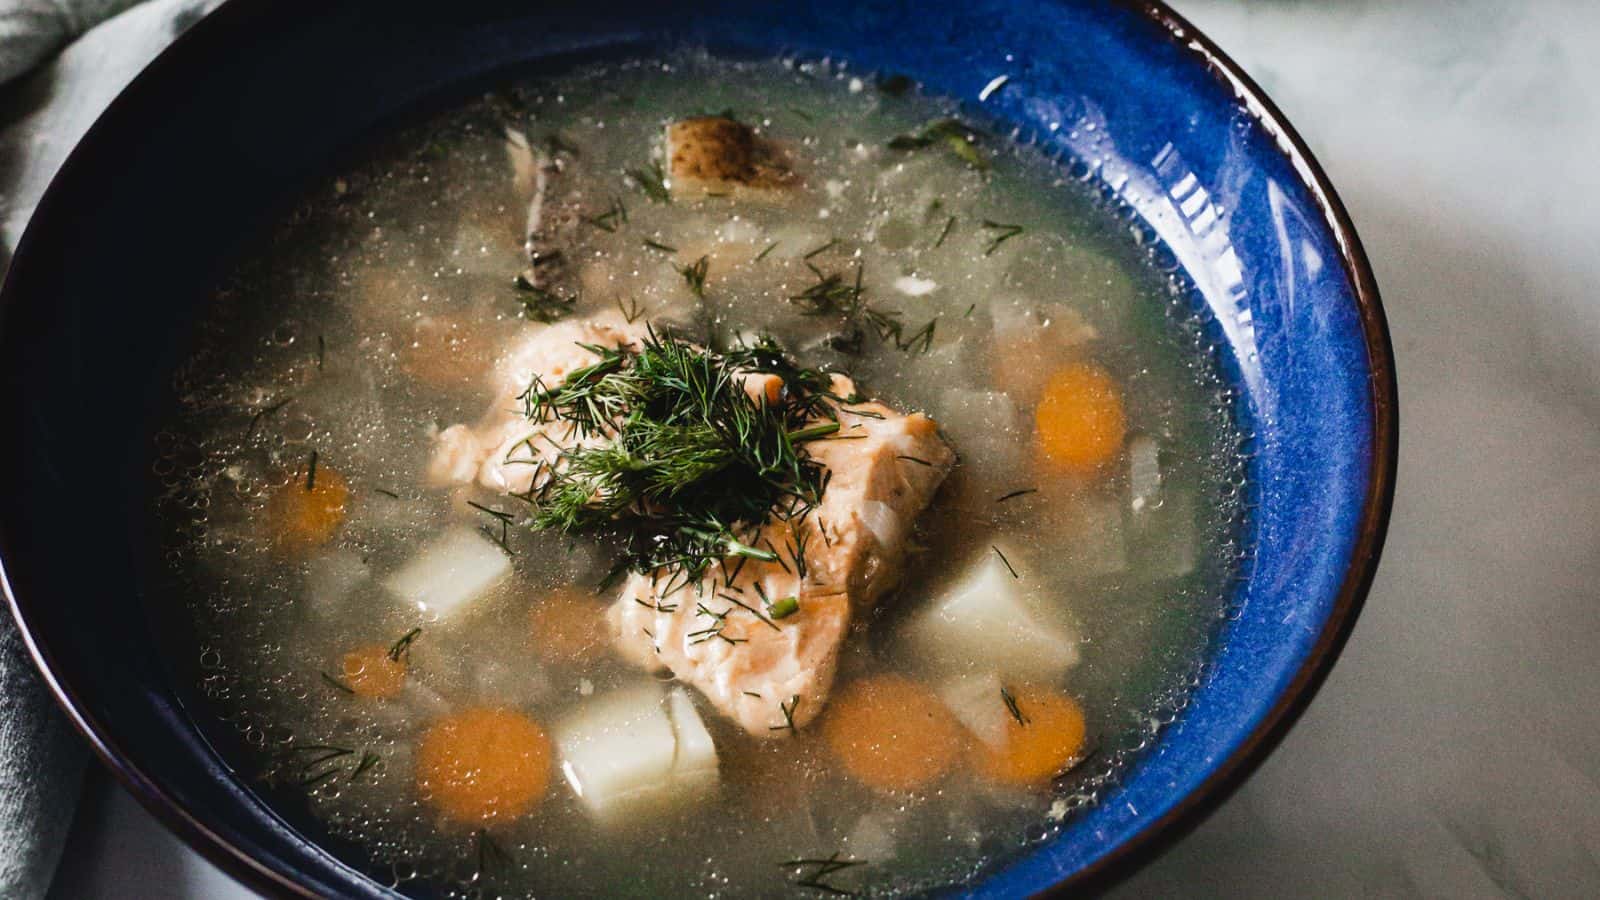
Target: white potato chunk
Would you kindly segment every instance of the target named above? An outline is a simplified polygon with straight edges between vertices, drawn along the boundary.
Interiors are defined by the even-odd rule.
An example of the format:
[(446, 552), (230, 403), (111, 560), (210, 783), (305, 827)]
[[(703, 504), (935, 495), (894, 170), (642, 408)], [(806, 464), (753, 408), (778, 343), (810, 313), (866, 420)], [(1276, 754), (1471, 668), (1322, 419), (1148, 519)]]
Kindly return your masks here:
[(643, 684), (591, 700), (555, 727), (555, 740), (564, 776), (587, 810), (601, 822), (618, 822), (629, 812), (685, 802), (705, 795), (718, 781), (717, 759), (714, 745), (687, 692), (677, 688), (665, 697), (657, 684)]
[(1015, 547), (996, 543), (997, 549), (986, 549), (909, 621), (905, 636), (911, 650), (927, 662), (948, 671), (990, 670), (1005, 678), (1055, 680), (1079, 661), (1079, 639), (1071, 629), (1044, 613), (1042, 599), (1035, 593), (1040, 582), (1030, 570), (1025, 553)]
[(462, 524), (449, 528), (423, 547), (412, 559), (384, 580), (384, 587), (398, 598), (422, 611), (444, 619), (458, 614), (504, 579), (511, 571), (511, 562), (502, 550), (476, 530)]
[(964, 675), (951, 678), (939, 686), (938, 693), (942, 701), (957, 720), (975, 737), (986, 744), (999, 748), (1006, 742), (1009, 712), (1002, 695), (1002, 680), (996, 672), (988, 672), (980, 675)]

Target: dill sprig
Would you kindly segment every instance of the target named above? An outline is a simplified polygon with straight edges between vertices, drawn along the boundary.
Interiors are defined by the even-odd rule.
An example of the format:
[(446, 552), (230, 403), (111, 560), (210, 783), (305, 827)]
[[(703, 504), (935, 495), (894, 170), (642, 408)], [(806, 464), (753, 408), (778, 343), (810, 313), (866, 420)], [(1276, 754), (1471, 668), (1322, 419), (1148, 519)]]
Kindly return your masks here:
[(766, 258), (767, 255), (779, 245), (780, 241), (771, 241), (752, 261), (759, 262)]
[(318, 451), (312, 450), (310, 453), (307, 466), (307, 472), (305, 482), (305, 491), (312, 492), (315, 488), (315, 480), (319, 456)]
[(656, 250), (665, 253), (677, 253), (677, 248), (652, 239), (646, 238), (641, 242), (646, 248)]
[(666, 177), (659, 162), (651, 162), (647, 168), (631, 168), (626, 170), (625, 174), (652, 202), (671, 203), (671, 196), (666, 184)]
[(398, 662), (404, 657), (408, 659), (411, 646), (423, 629), (419, 626), (411, 629), (395, 642), (390, 648), (387, 655), (391, 661)]
[(683, 266), (674, 265), (675, 269), (683, 276), (692, 293), (698, 298), (704, 298), (706, 279), (709, 269), (709, 257), (703, 255), (694, 262)]
[(996, 503), (1001, 503), (1009, 500), (1039, 492), (1039, 488), (1025, 488), (1023, 489), (1015, 490), (1007, 493), (997, 498)]
[(954, 118), (944, 118), (930, 122), (917, 132), (898, 135), (888, 142), (889, 149), (904, 151), (918, 150), (941, 143), (970, 167), (979, 171), (986, 171), (991, 166), (978, 148), (978, 143), (983, 136), (982, 132)]
[(605, 212), (594, 216), (581, 216), (580, 220), (600, 230), (610, 233), (616, 232), (621, 225), (628, 223), (628, 216), (626, 208), (618, 197), (613, 196), (609, 207)]
[(794, 694), (787, 703), (780, 701), (780, 711), (784, 719), (783, 724), (768, 727), (772, 731), (782, 731), (787, 730), (792, 732), (796, 730), (794, 719), (794, 713), (797, 708), (800, 697)]
[(347, 782), (352, 781), (379, 764), (381, 758), (377, 753), (363, 752), (358, 756), (356, 749), (326, 744), (287, 746), (276, 753), (264, 776), (269, 783), (291, 783), (302, 788), (314, 788), (344, 775)]
[(522, 305), (526, 316), (535, 321), (547, 323), (555, 321), (570, 313), (578, 299), (578, 294), (563, 295), (534, 283), (527, 275), (519, 274), (514, 280), (514, 285), (518, 291), (518, 300)]
[(983, 255), (988, 256), (993, 254), (1005, 242), (1023, 233), (1025, 229), (1022, 225), (1001, 223), (986, 219), (981, 222), (983, 228), (993, 233)]
[(1014, 579), (1020, 579), (1020, 576), (1003, 552), (996, 545), (991, 545), (991, 548), (1002, 562)]
[(779, 867), (797, 869), (798, 879), (793, 882), (795, 886), (809, 888), (828, 894), (838, 896), (854, 896), (854, 892), (823, 882), (824, 878), (849, 868), (865, 864), (865, 860), (841, 859), (841, 852), (837, 851), (826, 858), (814, 859), (796, 859), (783, 862)]
[(1029, 720), (1022, 712), (1015, 697), (1007, 688), (1002, 685), (1000, 689), (1001, 698), (1011, 716), (1012, 716), (1019, 725), (1024, 726), (1029, 725)]
[[(826, 483), (826, 470), (806, 453), (805, 444), (838, 431), (826, 374), (798, 367), (768, 340), (720, 354), (651, 330), (637, 348), (588, 347), (598, 360), (572, 372), (554, 389), (536, 381), (521, 397), (530, 420), (567, 422), (577, 436), (600, 438), (562, 451), (539, 494), (532, 497), (532, 528), (569, 532), (596, 530), (623, 532), (625, 553), (617, 572), (671, 570), (663, 597), (700, 577), (712, 562), (733, 556), (777, 562), (777, 552), (755, 545), (761, 527), (770, 517), (789, 518), (803, 515), (818, 503)], [(751, 397), (743, 385), (746, 374), (770, 373), (783, 379), (785, 389), (778, 401)]]
[(246, 441), (253, 437), (259, 425), (263, 420), (271, 417), (293, 401), (293, 397), (288, 397), (272, 405), (262, 408), (253, 415), (245, 434)]

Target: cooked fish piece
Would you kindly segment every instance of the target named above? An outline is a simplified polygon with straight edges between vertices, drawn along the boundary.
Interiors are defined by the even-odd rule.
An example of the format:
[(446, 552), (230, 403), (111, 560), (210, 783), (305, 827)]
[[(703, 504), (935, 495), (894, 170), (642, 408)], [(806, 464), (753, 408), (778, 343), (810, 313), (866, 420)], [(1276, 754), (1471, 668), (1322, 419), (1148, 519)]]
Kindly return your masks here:
[(669, 187), (674, 196), (693, 197), (713, 193), (751, 192), (768, 193), (779, 191), (796, 184), (798, 180), (782, 147), (756, 133), (750, 126), (724, 116), (702, 116), (677, 121), (666, 126), (665, 149)]
[[(840, 405), (841, 433), (835, 438), (808, 443), (811, 454), (832, 473), (820, 503), (804, 516), (767, 522), (753, 543), (778, 553), (778, 562), (730, 558), (712, 566), (698, 584), (685, 584), (665, 572), (629, 576), (607, 616), (620, 654), (643, 667), (668, 671), (701, 691), (716, 709), (756, 736), (777, 736), (810, 723), (826, 704), (841, 647), (854, 615), (873, 606), (899, 579), (910, 544), (912, 526), (956, 461), (954, 451), (939, 437), (934, 421), (919, 413), (905, 415), (879, 403)], [(839, 396), (852, 396), (855, 386), (837, 375), (832, 390)], [(794, 612), (781, 616), (792, 597)]]
[(628, 323), (619, 313), (607, 311), (582, 322), (570, 321), (547, 325), (529, 324), (508, 346), (492, 369), (489, 385), (494, 400), (476, 425), (455, 424), (438, 434), (428, 470), (429, 482), (436, 485), (466, 484), (474, 481), (491, 490), (508, 493), (527, 493), (543, 466), (552, 464), (563, 449), (601, 440), (596, 437), (580, 439), (567, 423), (547, 423), (528, 420), (520, 397), (536, 379), (549, 388), (558, 385), (571, 373), (600, 359), (588, 346), (613, 347), (637, 344), (648, 334), (645, 323)]

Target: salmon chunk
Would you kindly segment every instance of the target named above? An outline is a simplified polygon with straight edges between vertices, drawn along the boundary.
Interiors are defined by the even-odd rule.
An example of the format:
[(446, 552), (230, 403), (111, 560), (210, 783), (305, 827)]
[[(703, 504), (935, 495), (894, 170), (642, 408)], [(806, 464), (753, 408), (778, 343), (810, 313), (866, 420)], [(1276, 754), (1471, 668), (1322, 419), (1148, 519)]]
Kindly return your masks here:
[(476, 482), (490, 490), (506, 493), (527, 493), (545, 466), (553, 465), (563, 450), (600, 441), (599, 437), (579, 438), (568, 424), (528, 420), (521, 396), (536, 379), (546, 387), (558, 386), (571, 372), (598, 361), (598, 355), (586, 346), (615, 347), (638, 344), (647, 334), (645, 323), (630, 324), (619, 313), (607, 312), (586, 321), (527, 326), (506, 348), (491, 371), (489, 387), (494, 400), (476, 425), (457, 424), (443, 430), (436, 439), (427, 475), (431, 484), (443, 486)]
[(770, 193), (792, 186), (797, 179), (780, 146), (758, 134), (750, 126), (724, 116), (701, 116), (673, 122), (666, 127), (665, 146), (669, 187), (674, 196), (692, 197), (715, 193), (751, 192)]
[[(698, 584), (672, 582), (669, 573), (631, 574), (607, 615), (620, 654), (651, 670), (665, 670), (700, 690), (716, 709), (755, 736), (776, 736), (807, 725), (822, 709), (828, 698), (840, 650), (854, 616), (876, 604), (898, 582), (910, 544), (912, 527), (955, 462), (955, 454), (938, 435), (934, 421), (919, 413), (905, 415), (877, 402), (839, 406), (841, 429), (837, 437), (808, 443), (809, 450), (832, 474), (819, 504), (804, 516), (767, 522), (752, 545), (776, 551), (778, 562), (728, 558), (712, 566)], [(852, 396), (855, 387), (836, 375), (833, 391), (840, 396)]]

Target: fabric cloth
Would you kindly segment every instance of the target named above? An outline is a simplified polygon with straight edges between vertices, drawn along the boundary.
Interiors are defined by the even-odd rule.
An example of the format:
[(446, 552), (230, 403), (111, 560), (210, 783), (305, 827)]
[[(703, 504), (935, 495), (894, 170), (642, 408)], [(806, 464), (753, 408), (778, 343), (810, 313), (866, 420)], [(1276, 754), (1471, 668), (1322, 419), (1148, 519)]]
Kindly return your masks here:
[(135, 4), (140, 0), (4, 0), (0, 5), (0, 83), (8, 81), (28, 71), (70, 40), (105, 19)]
[[(110, 101), (153, 56), (221, 0), (151, 0), (95, 28), (95, 23), (135, 4), (138, 0), (0, 0), (0, 82), (8, 82), (0, 96), (0, 264), (4, 265), (44, 189), (74, 145)], [(29, 658), (11, 617), (0, 614), (0, 899), (27, 900), (43, 897), (50, 885), (77, 802), (88, 748), (51, 699)], [(48, 56), (79, 33), (93, 28), (51, 60)]]

